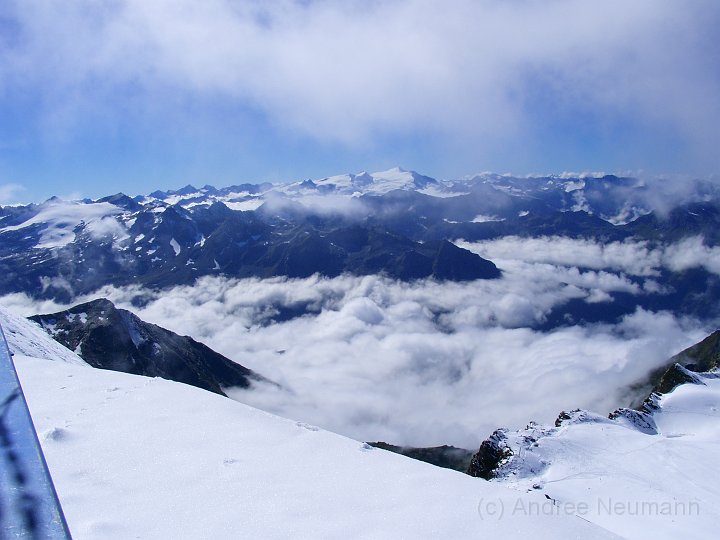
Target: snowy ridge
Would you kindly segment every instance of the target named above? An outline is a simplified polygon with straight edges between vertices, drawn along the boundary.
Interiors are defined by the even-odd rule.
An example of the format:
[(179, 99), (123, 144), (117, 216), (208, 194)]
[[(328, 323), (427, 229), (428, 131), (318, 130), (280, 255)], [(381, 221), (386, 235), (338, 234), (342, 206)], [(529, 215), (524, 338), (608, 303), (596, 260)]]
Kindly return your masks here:
[[(235, 210), (254, 211), (269, 199), (280, 196), (299, 201), (319, 195), (336, 195), (353, 198), (364, 196), (382, 196), (396, 190), (417, 192), (437, 199), (470, 195), (479, 190), (494, 197), (505, 196), (543, 201), (567, 212), (586, 211), (617, 224), (629, 222), (653, 210), (649, 201), (662, 198), (662, 193), (647, 197), (651, 189), (645, 180), (602, 174), (571, 174), (517, 177), (507, 174), (483, 173), (458, 179), (440, 180), (398, 166), (384, 171), (340, 174), (319, 179), (309, 179), (281, 184), (247, 184), (218, 188), (209, 185), (199, 188), (189, 185), (177, 190), (159, 191), (130, 198), (120, 194), (95, 201), (64, 201), (55, 197), (39, 205), (33, 205), (30, 212), (20, 213), (12, 219), (0, 215), (0, 233), (16, 231), (34, 225), (45, 227), (40, 247), (61, 247), (73, 241), (76, 227), (94, 223), (96, 227), (107, 230), (118, 225), (128, 230), (132, 225), (131, 214), (141, 208), (162, 212), (166, 207), (178, 206), (188, 209), (220, 202)], [(710, 182), (696, 180), (691, 182), (697, 195), (691, 200), (706, 201), (720, 195), (717, 187)], [(123, 214), (119, 220), (98, 224), (102, 219)], [(684, 202), (675, 197), (672, 202)]]
[[(468, 538), (487, 535), (505, 538), (542, 537), (612, 538), (608, 533), (574, 516), (539, 518), (519, 514), (502, 520), (484, 520), (477, 514), (480, 500), (500, 501), (511, 509), (519, 495), (505, 488), (379, 450), (305, 424), (282, 419), (191, 387), (171, 382), (24, 358), (19, 358), (19, 371), (71, 530), (76, 538), (230, 538), (239, 536), (259, 538), (319, 538), (342, 537), (389, 538)], [(544, 501), (539, 494), (527, 494), (521, 499), (538, 504)], [(538, 525), (544, 536), (536, 536)]]
[(715, 469), (720, 452), (720, 375), (716, 372), (697, 374), (676, 365), (687, 373), (687, 381), (665, 395), (653, 393), (641, 411), (621, 409), (607, 417), (579, 410), (561, 414), (554, 427), (532, 424), (520, 431), (497, 430), (487, 442), (485, 456), (492, 449), (497, 466), (491, 473), (495, 482), (526, 492), (542, 492), (552, 503), (554, 510), (561, 513), (572, 508), (574, 513), (628, 538), (645, 538), (651, 530), (653, 538), (709, 538), (714, 534), (715, 524), (720, 517), (720, 495), (714, 475), (706, 472)]

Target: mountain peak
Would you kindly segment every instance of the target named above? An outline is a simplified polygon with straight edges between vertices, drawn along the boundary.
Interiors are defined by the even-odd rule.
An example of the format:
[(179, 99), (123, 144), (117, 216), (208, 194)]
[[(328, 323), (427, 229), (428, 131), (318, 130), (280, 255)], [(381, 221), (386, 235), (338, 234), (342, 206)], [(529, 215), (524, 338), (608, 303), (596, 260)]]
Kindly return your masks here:
[(389, 175), (404, 174), (413, 174), (413, 171), (409, 171), (399, 166), (396, 166), (389, 169), (382, 171), (378, 171), (372, 174), (372, 176), (378, 176), (380, 177)]
[(198, 189), (192, 185), (191, 184), (187, 184), (187, 185), (175, 191), (176, 194), (181, 195), (186, 195), (194, 193), (198, 191)]
[(100, 203), (107, 202), (116, 206), (132, 211), (136, 211), (140, 209), (141, 205), (136, 201), (125, 194), (121, 192), (119, 193), (101, 198), (94, 202)]

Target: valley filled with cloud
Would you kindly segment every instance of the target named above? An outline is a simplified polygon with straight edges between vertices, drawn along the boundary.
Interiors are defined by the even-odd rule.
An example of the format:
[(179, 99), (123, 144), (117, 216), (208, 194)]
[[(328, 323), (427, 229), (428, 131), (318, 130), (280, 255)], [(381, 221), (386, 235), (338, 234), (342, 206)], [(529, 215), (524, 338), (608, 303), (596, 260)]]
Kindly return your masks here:
[[(419, 446), (449, 444), (473, 449), (499, 425), (517, 429), (530, 421), (551, 422), (560, 410), (582, 407), (604, 414), (637, 398), (627, 390), (679, 351), (706, 336), (713, 323), (639, 308), (616, 323), (581, 323), (540, 330), (547, 315), (570, 300), (584, 301), (590, 310), (613, 301), (614, 292), (639, 296), (659, 291), (653, 276), (666, 267), (678, 269), (700, 264), (717, 273), (719, 256), (716, 249), (698, 250), (694, 238), (657, 248), (637, 240), (602, 245), (591, 240), (507, 237), (492, 241), (458, 244), (494, 260), (503, 272), (502, 279), (465, 282), (397, 281), (381, 276), (355, 276), (263, 279), (201, 278), (196, 284), (157, 291), (136, 286), (103, 288), (95, 294), (77, 298), (75, 303), (95, 297), (105, 297), (151, 322), (199, 340), (226, 356), (266, 376), (280, 385), (258, 384), (251, 390), (229, 390), (231, 397), (254, 406), (362, 440), (383, 440), (397, 444)], [(66, 306), (47, 300), (32, 300), (21, 293), (0, 298), (2, 305), (26, 314), (57, 311)]]

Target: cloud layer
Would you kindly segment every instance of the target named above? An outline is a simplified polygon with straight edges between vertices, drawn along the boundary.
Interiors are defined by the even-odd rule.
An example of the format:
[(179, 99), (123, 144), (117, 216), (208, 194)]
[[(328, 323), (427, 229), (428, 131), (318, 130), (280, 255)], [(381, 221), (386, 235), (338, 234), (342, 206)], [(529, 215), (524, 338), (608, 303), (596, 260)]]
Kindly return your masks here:
[(696, 267), (704, 267), (707, 271), (720, 275), (720, 248), (706, 246), (701, 236), (688, 237), (673, 244), (653, 246), (647, 241), (640, 241), (631, 239), (621, 242), (602, 243), (597, 241), (556, 236), (528, 238), (509, 236), (496, 240), (473, 243), (461, 241), (457, 244), (495, 262), (503, 266), (511, 266), (518, 261), (613, 271), (633, 276), (646, 277), (658, 276), (662, 267), (677, 272)]
[[(504, 272), (503, 279), (465, 283), (397, 282), (378, 276), (294, 279), (234, 279), (206, 277), (194, 284), (160, 292), (134, 287), (105, 289), (92, 296), (102, 296), (152, 322), (206, 343), (218, 351), (282, 384), (282, 389), (268, 386), (233, 393), (236, 399), (282, 415), (318, 425), (363, 440), (384, 440), (398, 444), (419, 445), (453, 444), (473, 448), (497, 426), (520, 427), (530, 420), (550, 422), (561, 409), (583, 407), (604, 413), (627, 403), (626, 385), (637, 381), (673, 354), (703, 338), (710, 330), (697, 321), (679, 319), (668, 313), (635, 312), (613, 326), (600, 324), (562, 328), (547, 333), (531, 330), (552, 308), (574, 298), (590, 303), (610, 301), (614, 291), (642, 294), (656, 286), (652, 277), (659, 263), (712, 265), (713, 252), (675, 246), (657, 255), (644, 244), (621, 244), (602, 247), (589, 242), (557, 238), (525, 240), (511, 238), (468, 247), (505, 255), (497, 260)], [(0, 299), (4, 306), (28, 313), (55, 311), (62, 306), (46, 301), (35, 302), (16, 294)], [(651, 264), (636, 264), (644, 256)]]
[[(635, 313), (617, 327), (599, 326), (565, 328), (545, 334), (524, 328), (564, 295), (585, 294), (579, 287), (551, 285), (547, 280), (566, 278), (550, 272), (535, 275), (533, 281), (546, 281), (545, 286), (522, 291), (518, 283), (495, 287), (483, 284), (396, 283), (378, 277), (293, 280), (203, 280), (196, 288), (181, 287), (157, 296), (138, 312), (142, 317), (200, 339), (230, 357), (283, 384), (282, 390), (271, 387), (236, 393), (234, 398), (279, 414), (315, 424), (362, 440), (377, 439), (412, 445), (454, 444), (473, 448), (498, 425), (520, 426), (529, 420), (552, 421), (561, 408), (589, 407), (602, 413), (625, 404), (624, 388), (667, 359), (669, 351), (676, 352), (705, 336), (696, 324), (677, 320), (669, 314)], [(267, 316), (279, 308), (304, 305), (320, 313), (266, 326)], [(110, 291), (128, 309), (130, 298), (125, 291)], [(602, 290), (618, 286), (599, 279), (590, 286)]]

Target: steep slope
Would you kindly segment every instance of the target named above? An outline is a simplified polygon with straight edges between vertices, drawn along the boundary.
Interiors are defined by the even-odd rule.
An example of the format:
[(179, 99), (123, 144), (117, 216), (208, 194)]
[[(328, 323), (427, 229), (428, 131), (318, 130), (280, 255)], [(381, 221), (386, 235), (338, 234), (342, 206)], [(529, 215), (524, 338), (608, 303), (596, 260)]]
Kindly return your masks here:
[(691, 369), (698, 372), (705, 372), (713, 370), (717, 370), (720, 366), (720, 330), (718, 330), (699, 343), (688, 348), (676, 355), (671, 360), (672, 363), (680, 363), (687, 368)]
[(12, 351), (17, 354), (81, 365), (86, 365), (85, 361), (69, 349), (53, 339), (49, 339), (46, 331), (37, 323), (15, 315), (0, 305), (0, 322), (9, 345)]
[(94, 367), (153, 377), (159, 377), (184, 383), (224, 395), (223, 388), (236, 387), (248, 388), (252, 382), (267, 381), (259, 375), (217, 353), (208, 347), (186, 336), (180, 336), (161, 327), (145, 322), (126, 310), (118, 309), (108, 300), (98, 299), (58, 313), (32, 316), (31, 320), (36, 321), (55, 339), (64, 346), (75, 351), (89, 364)]
[[(369, 538), (469, 538), (480, 537), (515, 538), (575, 538), (600, 539), (617, 537), (575, 516), (550, 517), (508, 512), (519, 500), (539, 504), (545, 499), (535, 494), (519, 495), (506, 489), (455, 472), (439, 469), (297, 422), (285, 420), (183, 384), (20, 355), (15, 351), (18, 370), (43, 448), (74, 538), (290, 538), (364, 537)], [(509, 510), (502, 519), (483, 513), (485, 500)]]

